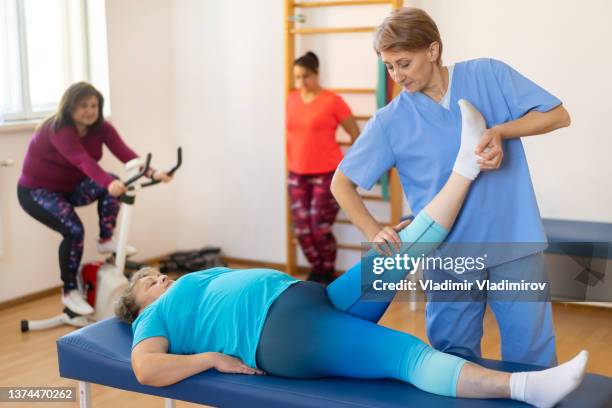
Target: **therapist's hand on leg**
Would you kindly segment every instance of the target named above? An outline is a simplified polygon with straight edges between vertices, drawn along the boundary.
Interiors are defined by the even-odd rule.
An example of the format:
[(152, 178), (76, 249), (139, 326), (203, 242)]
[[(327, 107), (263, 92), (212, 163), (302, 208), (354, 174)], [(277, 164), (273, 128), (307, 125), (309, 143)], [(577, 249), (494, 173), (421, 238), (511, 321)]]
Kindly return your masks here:
[(375, 244), (372, 248), (381, 255), (392, 256), (394, 252), (399, 252), (401, 247), (402, 241), (397, 233), (410, 224), (412, 220), (405, 220), (394, 226), (386, 226), (381, 229), (370, 241)]
[(500, 168), (504, 154), (502, 142), (503, 139), (501, 131), (495, 127), (488, 129), (486, 129), (482, 136), (481, 140), (476, 149), (475, 153), (479, 155), (481, 158), (478, 162), (482, 171), (494, 170)]

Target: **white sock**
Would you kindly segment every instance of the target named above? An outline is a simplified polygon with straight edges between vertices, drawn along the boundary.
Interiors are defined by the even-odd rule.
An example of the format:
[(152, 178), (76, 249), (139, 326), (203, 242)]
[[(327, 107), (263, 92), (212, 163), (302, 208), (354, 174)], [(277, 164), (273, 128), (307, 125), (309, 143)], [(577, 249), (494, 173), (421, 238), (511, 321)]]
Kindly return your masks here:
[(588, 358), (588, 352), (583, 350), (571, 360), (559, 366), (541, 371), (512, 373), (510, 379), (510, 390), (511, 398), (517, 400), (525, 402), (540, 408), (545, 408), (552, 407), (567, 395), (578, 387), (583, 378)]
[(472, 180), (476, 178), (480, 172), (480, 168), (476, 161), (481, 158), (474, 152), (481, 139), (483, 134), (486, 129), (486, 124), (482, 115), (471, 103), (464, 99), (458, 101), (461, 112), (462, 121), (461, 140), (461, 144), (453, 169), (456, 172)]

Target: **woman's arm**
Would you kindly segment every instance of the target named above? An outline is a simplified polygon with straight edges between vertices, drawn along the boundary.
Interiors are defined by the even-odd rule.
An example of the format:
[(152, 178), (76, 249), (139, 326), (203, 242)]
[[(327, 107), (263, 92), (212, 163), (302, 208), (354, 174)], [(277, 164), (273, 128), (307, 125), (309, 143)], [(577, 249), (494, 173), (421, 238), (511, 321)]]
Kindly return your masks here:
[(153, 337), (144, 340), (134, 347), (131, 358), (134, 372), (137, 379), (141, 384), (160, 387), (173, 384), (193, 375), (213, 368), (224, 373), (255, 374), (264, 374), (261, 370), (249, 367), (239, 359), (219, 353), (208, 352), (190, 355), (167, 354), (168, 342), (165, 337)]
[[(349, 178), (344, 175), (340, 169), (337, 169), (332, 180), (331, 187), (331, 191), (339, 205), (347, 215), (349, 219), (362, 233), (366, 238), (368, 242), (385, 242), (394, 246), (396, 250), (400, 250), (401, 242), (398, 232), (409, 224), (411, 221), (404, 221), (395, 226), (381, 226), (371, 214), (365, 205), (361, 197), (357, 191), (357, 187)], [(392, 253), (385, 247), (380, 248), (382, 253), (390, 255)]]
[[(560, 128), (569, 126), (571, 122), (570, 115), (562, 105), (559, 105), (548, 112), (531, 111), (519, 118), (502, 124), (486, 130), (483, 134), (482, 138), (476, 149), (476, 153), (480, 155), (483, 159), (479, 162), (482, 170), (488, 170), (497, 169), (501, 164), (503, 157), (502, 139), (507, 139), (544, 134)], [(485, 148), (490, 149), (484, 153)]]
[(362, 233), (370, 242), (381, 229), (381, 227), (365, 206), (360, 196), (357, 191), (357, 186), (347, 177), (343, 173), (340, 169), (337, 169), (331, 183), (331, 192), (340, 206), (347, 215), (349, 219)]
[(102, 126), (103, 126), (104, 142), (114, 156), (124, 163), (126, 163), (131, 160), (138, 157), (138, 156), (123, 140), (113, 125), (108, 122), (104, 122)]
[[(105, 122), (103, 126), (104, 126), (105, 137), (104, 142), (112, 153), (120, 160), (125, 163), (139, 156), (125, 143), (116, 130), (110, 123)], [(170, 176), (164, 171), (157, 170), (151, 167), (150, 168), (146, 175), (148, 177), (154, 180), (160, 180), (158, 181), (168, 182), (172, 180), (172, 176)]]
[(131, 357), (133, 370), (138, 381), (143, 385), (158, 386), (164, 386), (172, 384), (190, 376), (214, 367), (214, 363), (210, 353), (205, 353), (190, 355), (176, 355), (167, 353), (168, 345), (167, 339), (163, 337), (153, 337), (144, 340), (134, 347)]
[(525, 136), (544, 134), (563, 127), (568, 127), (571, 123), (570, 115), (562, 105), (558, 106), (547, 112), (530, 111), (522, 117), (515, 120), (504, 123), (495, 127), (499, 131), (504, 139), (510, 139)]
[(360, 133), (360, 131), (356, 121), (353, 115), (351, 115), (344, 120), (340, 123), (340, 124), (344, 130), (348, 133), (351, 139), (351, 142), (354, 142), (356, 140)]

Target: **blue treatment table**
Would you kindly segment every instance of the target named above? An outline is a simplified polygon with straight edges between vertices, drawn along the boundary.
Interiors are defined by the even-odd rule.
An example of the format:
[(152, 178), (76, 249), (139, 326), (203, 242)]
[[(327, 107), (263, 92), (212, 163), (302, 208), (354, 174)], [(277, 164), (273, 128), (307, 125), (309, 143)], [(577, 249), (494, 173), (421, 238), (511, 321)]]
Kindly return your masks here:
[[(393, 380), (358, 380), (335, 378), (315, 380), (295, 380), (269, 376), (252, 376), (221, 374), (213, 370), (193, 376), (171, 386), (158, 388), (140, 385), (137, 381), (131, 367), (130, 358), (132, 335), (130, 326), (120, 322), (114, 317), (65, 335), (57, 341), (59, 370), (62, 377), (78, 380), (79, 386), (81, 407), (91, 407), (90, 382), (130, 391), (159, 396), (166, 398), (166, 407), (172, 407), (174, 399), (222, 407), (318, 407), (508, 407), (523, 407), (528, 405), (510, 400), (485, 400), (457, 399), (438, 396), (424, 392), (408, 384)], [(604, 376), (589, 374), (579, 388), (561, 403), (559, 407), (612, 407), (612, 379)], [(490, 368), (508, 371), (524, 371), (537, 369), (539, 367), (488, 360), (474, 360), (479, 364)]]

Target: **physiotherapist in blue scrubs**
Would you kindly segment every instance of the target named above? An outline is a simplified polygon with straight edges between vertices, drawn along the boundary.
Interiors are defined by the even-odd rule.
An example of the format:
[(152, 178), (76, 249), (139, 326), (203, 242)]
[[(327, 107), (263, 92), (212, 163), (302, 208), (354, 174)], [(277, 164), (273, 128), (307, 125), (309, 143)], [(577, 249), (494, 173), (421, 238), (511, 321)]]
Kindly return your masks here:
[[(466, 61), (447, 66), (442, 65), (442, 42), (436, 24), (425, 11), (415, 8), (402, 8), (388, 16), (375, 32), (374, 46), (393, 79), (404, 89), (391, 103), (376, 112), (346, 155), (335, 174), (331, 189), (340, 206), (370, 242), (385, 243), (398, 249), (401, 241), (397, 233), (403, 225), (382, 227), (368, 211), (356, 190), (358, 186), (369, 190), (385, 172), (395, 166), (412, 212), (416, 214), (436, 195), (451, 172), (460, 144), (460, 114), (457, 102), (461, 98), (470, 101), (484, 116), (487, 128), (476, 151), (481, 157), (480, 166), (484, 173), (475, 181), (457, 221), (447, 238), (446, 243), (502, 243), (509, 248), (488, 264), (481, 277), (494, 281), (547, 281), (542, 252), (547, 244), (531, 180), (521, 137), (547, 133), (570, 124), (570, 118), (560, 100), (503, 62), (487, 58)], [(483, 318), (487, 302), (494, 313), (500, 329), (503, 360), (550, 366), (556, 364), (556, 349), (550, 302), (502, 301), (444, 301), (428, 302), (426, 309), (427, 335), (432, 345), (439, 350), (468, 356), (480, 356)], [(423, 278), (441, 282), (458, 277), (453, 271), (425, 270)], [(514, 243), (532, 243), (528, 245), (511, 245)]]

